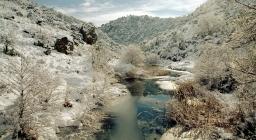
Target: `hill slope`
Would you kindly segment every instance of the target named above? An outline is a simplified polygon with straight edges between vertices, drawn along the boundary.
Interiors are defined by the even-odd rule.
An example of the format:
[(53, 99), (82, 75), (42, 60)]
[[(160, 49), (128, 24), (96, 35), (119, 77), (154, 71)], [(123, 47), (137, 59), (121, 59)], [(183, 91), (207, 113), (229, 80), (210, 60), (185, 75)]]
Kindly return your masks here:
[(100, 29), (104, 32), (115, 41), (122, 44), (138, 43), (147, 38), (149, 38), (156, 35), (161, 32), (165, 31), (172, 24), (172, 20), (171, 18), (165, 19), (155, 17), (143, 16), (129, 16), (127, 17), (123, 17), (101, 26)]
[[(191, 14), (187, 16), (172, 19), (150, 18), (129, 16), (118, 19), (102, 26), (101, 29), (105, 32), (114, 40), (120, 43), (126, 44), (131, 44), (136, 43), (140, 46), (146, 51), (156, 53), (161, 56), (161, 58), (170, 60), (175, 61), (179, 61), (188, 58), (192, 57), (197, 51), (199, 47), (206, 43), (212, 43), (210, 44), (220, 45), (225, 42), (234, 30), (232, 20), (239, 14), (239, 10), (233, 1), (225, 0), (224, 1), (218, 0), (208, 0), (208, 1)], [(148, 23), (149, 20), (154, 20), (150, 23)]]
[[(0, 0), (0, 7), (0, 69), (0, 112), (1, 110), (0, 120), (6, 120), (5, 114), (7, 109), (11, 108), (18, 98), (20, 96), (8, 90), (11, 89), (10, 78), (6, 73), (10, 73), (8, 66), (14, 64), (20, 64), (24, 58), (37, 66), (41, 66), (45, 69), (50, 72), (51, 76), (57, 79), (56, 83), (57, 87), (54, 92), (54, 98), (49, 105), (49, 109), (45, 110), (36, 110), (33, 114), (29, 114), (29, 117), (36, 117), (41, 118), (36, 120), (37, 131), (37, 135), (39, 139), (58, 139), (57, 132), (62, 132), (59, 128), (63, 128), (72, 126), (77, 128), (81, 126), (79, 119), (83, 118), (85, 114), (92, 113), (91, 110), (98, 107), (96, 103), (102, 101), (93, 97), (93, 91), (88, 92), (84, 90), (92, 88), (92, 83), (98, 88), (102, 87), (102, 83), (97, 80), (92, 82), (95, 77), (95, 71), (92, 67), (92, 56), (98, 54), (93, 52), (93, 44), (100, 45), (105, 49), (105, 55), (113, 59), (116, 53), (112, 51), (118, 49), (118, 45), (113, 41), (104, 33), (93, 25), (65, 15), (43, 6), (40, 6), (29, 0)], [(11, 139), (10, 124), (0, 121), (0, 139)], [(72, 104), (72, 108), (67, 109), (62, 106), (67, 101)], [(101, 116), (97, 115), (93, 120), (95, 120), (93, 127), (97, 125), (97, 119)], [(99, 72), (96, 76), (104, 75), (104, 72)], [(37, 104), (34, 101), (32, 107)], [(119, 92), (117, 87), (115, 92)], [(110, 97), (112, 93), (106, 95)], [(89, 130), (93, 132), (93, 128)], [(108, 65), (106, 62), (104, 65)], [(116, 86), (111, 86), (111, 88)]]

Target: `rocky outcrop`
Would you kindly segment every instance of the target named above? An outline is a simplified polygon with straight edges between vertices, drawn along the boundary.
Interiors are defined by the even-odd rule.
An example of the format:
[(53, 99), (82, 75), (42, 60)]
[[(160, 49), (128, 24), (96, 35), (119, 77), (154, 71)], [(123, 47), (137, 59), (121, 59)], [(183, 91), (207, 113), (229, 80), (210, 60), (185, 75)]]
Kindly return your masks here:
[(80, 32), (82, 35), (84, 43), (85, 41), (86, 43), (91, 45), (96, 43), (97, 39), (98, 38), (96, 33), (95, 30), (96, 28), (94, 26), (88, 27), (84, 25), (80, 28)]
[(67, 37), (64, 37), (60, 39), (57, 39), (56, 44), (55, 42), (54, 48), (59, 52), (67, 54), (71, 54), (74, 49), (74, 43), (70, 41)]

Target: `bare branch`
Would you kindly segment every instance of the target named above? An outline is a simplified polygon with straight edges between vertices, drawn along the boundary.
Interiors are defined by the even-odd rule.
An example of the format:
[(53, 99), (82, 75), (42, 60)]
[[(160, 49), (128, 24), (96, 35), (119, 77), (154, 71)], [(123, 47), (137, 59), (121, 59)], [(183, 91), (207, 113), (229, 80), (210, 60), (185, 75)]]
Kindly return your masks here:
[(244, 6), (250, 9), (256, 10), (256, 7), (248, 5), (248, 4), (243, 3), (238, 0), (235, 0), (235, 2)]

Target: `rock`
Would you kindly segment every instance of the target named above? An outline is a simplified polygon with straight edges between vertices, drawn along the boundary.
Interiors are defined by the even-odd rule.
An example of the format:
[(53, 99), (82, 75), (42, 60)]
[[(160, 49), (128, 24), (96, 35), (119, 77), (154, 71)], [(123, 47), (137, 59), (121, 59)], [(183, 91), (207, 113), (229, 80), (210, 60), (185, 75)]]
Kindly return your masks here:
[(42, 20), (38, 20), (37, 22), (36, 20), (36, 24), (41, 26), (43, 22)]
[(29, 11), (27, 15), (27, 18), (29, 18), (33, 17), (33, 12), (31, 11)]
[(104, 106), (104, 104), (100, 102), (97, 102), (94, 104), (100, 107)]
[(50, 55), (51, 53), (51, 49), (48, 48), (45, 52), (44, 50), (44, 54), (46, 55)]
[(45, 46), (43, 42), (39, 41), (35, 42), (34, 43), (35, 46), (44, 47)]
[(83, 25), (80, 29), (80, 33), (81, 33), (83, 38), (82, 40), (88, 44), (89, 44), (91, 45), (96, 43), (97, 39), (98, 38), (96, 33), (95, 31), (96, 27), (92, 26), (91, 25), (88, 29), (88, 26)]
[(165, 131), (164, 128), (160, 127), (158, 127), (155, 129), (155, 133), (159, 135), (162, 135), (164, 132)]
[(64, 37), (60, 39), (57, 39), (56, 44), (55, 42), (54, 48), (59, 52), (67, 54), (71, 54), (74, 49), (74, 45), (72, 41), (71, 43), (70, 39), (69, 41), (67, 37)]
[(70, 101), (64, 101), (66, 102), (62, 105), (66, 108), (72, 108), (73, 107), (72, 103), (68, 102)]
[(27, 6), (28, 11), (30, 9), (34, 9), (36, 7), (34, 5), (30, 4)]
[(73, 31), (78, 31), (79, 29), (79, 27), (77, 25), (73, 24), (70, 26), (70, 29)]
[(24, 33), (30, 34), (30, 32), (26, 30), (23, 30)]
[(16, 18), (13, 16), (7, 16), (5, 17), (4, 18), (4, 19), (9, 20), (14, 20)]
[(207, 36), (203, 39), (206, 41), (211, 40), (211, 36)]
[(24, 16), (22, 12), (18, 11), (17, 13), (16, 11), (16, 15), (20, 17), (23, 17)]

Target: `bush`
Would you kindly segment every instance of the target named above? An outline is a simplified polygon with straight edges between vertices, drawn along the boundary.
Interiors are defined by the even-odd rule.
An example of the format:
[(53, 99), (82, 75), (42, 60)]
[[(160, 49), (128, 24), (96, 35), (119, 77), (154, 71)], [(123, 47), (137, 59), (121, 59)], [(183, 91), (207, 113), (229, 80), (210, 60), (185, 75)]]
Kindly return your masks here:
[(4, 44), (4, 48), (3, 50), (4, 54), (12, 56), (17, 56), (20, 54), (15, 50), (15, 46), (16, 36), (14, 34), (10, 33), (8, 34), (7, 34), (3, 36), (2, 36), (1, 40), (2, 40)]
[(129, 47), (125, 50), (124, 51), (121, 58), (121, 63), (126, 64), (130, 64), (136, 66), (141, 66), (139, 65), (143, 64), (144, 59), (144, 55), (140, 48), (132, 46)]
[(128, 77), (130, 78), (135, 77), (135, 74), (136, 70), (135, 66), (134, 66), (130, 64), (118, 64), (118, 65), (114, 67), (116, 68), (114, 68), (116, 73), (118, 74), (116, 75), (122, 78), (126, 78)]
[(218, 127), (232, 129), (233, 129), (236, 124), (240, 121), (241, 116), (240, 112), (227, 112), (223, 111), (224, 106), (223, 106), (219, 100), (215, 98), (212, 94), (208, 92), (198, 88), (194, 83), (195, 82), (187, 82), (189, 83), (185, 83), (181, 84), (177, 91), (177, 92), (174, 96), (176, 100), (173, 100), (170, 104), (170, 117), (178, 123), (189, 128), (196, 128), (213, 127), (211, 128)]
[(235, 80), (231, 69), (230, 70), (232, 52), (228, 48), (216, 46), (207, 45), (201, 48), (201, 50), (202, 50), (198, 59), (198, 60), (195, 65), (194, 69), (195, 77), (198, 83), (199, 83), (204, 86), (206, 86), (208, 90), (217, 90), (221, 92), (222, 93), (229, 93), (235, 90), (237, 85), (237, 81)]
[(241, 84), (252, 84), (256, 82), (256, 50), (252, 48), (253, 49), (244, 50), (244, 53), (242, 53), (238, 52), (232, 61), (233, 61), (232, 70), (232, 71), (234, 74), (235, 79)]
[(153, 66), (157, 66), (160, 62), (160, 57), (156, 54), (148, 54), (150, 55), (146, 56), (145, 63), (146, 65)]
[(199, 18), (198, 23), (197, 34), (201, 36), (213, 35), (213, 33), (222, 32), (224, 32), (225, 27), (223, 26), (227, 24), (225, 22), (221, 17), (209, 14), (208, 15), (204, 15), (200, 17)]
[(255, 129), (256, 123), (256, 91), (256, 51), (254, 50), (248, 50), (243, 54), (239, 53), (234, 61), (235, 62), (232, 68), (235, 75), (236, 80), (238, 81), (240, 85), (237, 91), (236, 90), (236, 94), (239, 100), (239, 108), (243, 114), (243, 120), (237, 127), (237, 135), (238, 135), (243, 138), (248, 139), (255, 139), (256, 137), (256, 127)]

